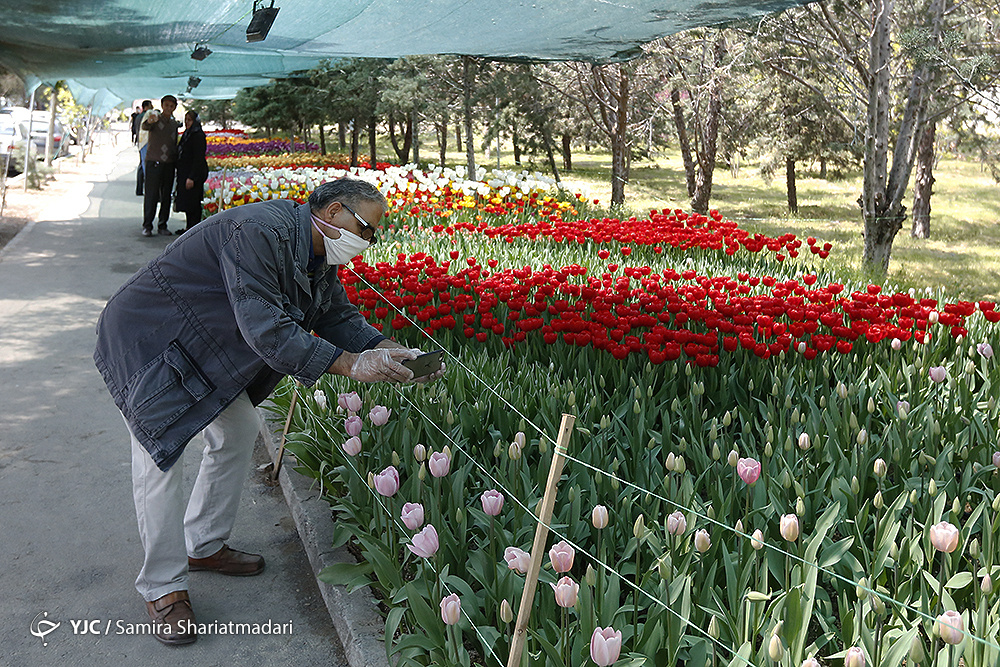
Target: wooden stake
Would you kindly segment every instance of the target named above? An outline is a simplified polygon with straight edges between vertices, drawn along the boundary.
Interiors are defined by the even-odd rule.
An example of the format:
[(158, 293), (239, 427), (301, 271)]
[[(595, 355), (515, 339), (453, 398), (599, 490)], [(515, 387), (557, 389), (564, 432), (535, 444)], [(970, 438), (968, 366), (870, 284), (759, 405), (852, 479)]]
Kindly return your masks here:
[(280, 471), (283, 459), (283, 452), (285, 447), (286, 437), (290, 427), (298, 397), (299, 382), (295, 381), (293, 387), (293, 393), (291, 398), (287, 416), (280, 442), (280, 444), (271, 479), (276, 480)]
[(564, 453), (568, 451), (568, 444), (576, 416), (563, 413), (562, 419), (552, 459), (548, 478), (539, 513), (529, 567), (521, 600), (510, 652), (507, 667), (518, 667), (526, 641), (526, 634), (539, 572), (544, 557), (549, 525), (555, 501), (558, 483), (565, 460)]

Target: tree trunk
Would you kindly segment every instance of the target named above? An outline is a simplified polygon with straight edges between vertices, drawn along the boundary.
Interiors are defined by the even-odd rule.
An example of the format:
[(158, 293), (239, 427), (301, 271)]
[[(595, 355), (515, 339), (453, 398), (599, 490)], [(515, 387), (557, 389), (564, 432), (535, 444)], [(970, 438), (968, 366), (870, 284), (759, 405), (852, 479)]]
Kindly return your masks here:
[(47, 133), (45, 155), (45, 165), (51, 167), (54, 154), (54, 138), (55, 122), (57, 113), (58, 99), (58, 84), (52, 87), (50, 106), (50, 116)]
[(521, 165), (521, 150), (519, 142), (518, 130), (516, 124), (512, 128), (513, 157), (515, 165)]
[(786, 184), (788, 209), (792, 213), (798, 213), (796, 180), (796, 162), (794, 158), (790, 157), (786, 157)]
[(448, 120), (447, 115), (443, 115), (440, 123), (436, 124), (436, 130), (439, 142), (439, 166), (443, 168), (446, 164), (446, 156), (448, 136)]
[(628, 139), (627, 125), (629, 96), (629, 80), (624, 69), (619, 64), (619, 85), (617, 98), (617, 107), (615, 129), (615, 139), (612, 143), (612, 192), (611, 205), (624, 205), (625, 197), (624, 189), (629, 177), (629, 159), (630, 143)]
[(542, 134), (549, 163), (557, 186), (560, 184), (560, 175), (554, 157), (554, 153), (552, 145), (551, 134), (546, 123), (542, 128)]
[(412, 163), (419, 165), (420, 160), (419, 153), (419, 114), (415, 111), (411, 111), (408, 120), (408, 127), (412, 129), (411, 133), (412, 137)]
[(343, 152), (347, 148), (346, 135), (346, 129), (345, 124), (342, 120), (338, 124), (338, 136), (339, 150)]
[(389, 119), (389, 124), (390, 140), (398, 160), (402, 164), (409, 162), (409, 158), (413, 136), (411, 118), (407, 117), (402, 147), (399, 143), (395, 131), (395, 121), (394, 116), (390, 114)]
[(376, 169), (377, 160), (376, 137), (376, 130), (377, 120), (374, 115), (369, 118), (368, 129), (370, 169)]
[(358, 166), (359, 142), (360, 128), (360, 124), (357, 119), (354, 119), (351, 124), (351, 136), (350, 159), (350, 166), (354, 167)]
[(935, 181), (933, 174), (934, 152), (934, 145), (936, 130), (936, 122), (927, 122), (921, 134), (918, 145), (916, 159), (916, 167), (914, 183), (914, 200), (912, 212), (912, 237), (925, 239), (930, 237), (930, 222), (932, 187)]
[(825, 157), (820, 157), (820, 165), (819, 178), (826, 180), (827, 174), (828, 169), (827, 165), (827, 161)]
[(472, 114), (472, 90), (475, 73), (473, 69), (475, 64), (470, 56), (462, 56), (463, 68), (463, 103), (464, 131), (466, 142), (467, 178), (474, 179), (476, 174), (475, 151), (472, 130), (473, 119)]
[[(623, 206), (625, 199), (625, 186), (628, 181), (629, 173), (631, 143), (627, 125), (629, 112), (630, 94), (630, 74), (626, 66), (618, 64), (605, 66), (592, 65), (591, 70), (595, 94), (600, 112), (602, 130), (609, 139), (612, 155), (611, 188), (611, 206)], [(616, 68), (617, 81), (607, 76), (607, 71), (612, 67)]]
[[(695, 179), (695, 191), (691, 201), (692, 209), (700, 214), (707, 214), (711, 195), (717, 150), (718, 129), (721, 113), (722, 100), (721, 81), (717, 78), (713, 81), (709, 96), (709, 102), (705, 119), (700, 129), (700, 141), (696, 152), (698, 167)], [(726, 43), (720, 31), (715, 46), (714, 60), (716, 68), (721, 65), (726, 53)]]
[(459, 153), (463, 150), (462, 141), (462, 131), (460, 122), (456, 122), (455, 129), (456, 145), (456, 149)]
[(687, 132), (686, 121), (680, 101), (680, 91), (673, 89), (670, 97), (673, 110), (675, 126), (677, 131), (680, 151), (685, 170), (687, 190), (689, 197), (693, 197), (695, 193), (695, 165)]
[(319, 126), (319, 137), (320, 151), (323, 156), (327, 154), (326, 142), (325, 138), (326, 134), (325, 126), (321, 123)]
[[(891, 172), (888, 168), (889, 115), (891, 107), (890, 71), (892, 50), (890, 36), (893, 0), (872, 0), (873, 28), (870, 39), (870, 70), (872, 82), (869, 94), (863, 189), (860, 200), (864, 221), (863, 270), (883, 276), (888, 270), (892, 244), (906, 217), (906, 209), (902, 202), (915, 159), (917, 141), (925, 124), (930, 68), (926, 63), (913, 71), (899, 128), (896, 133)], [(927, 17), (931, 24), (930, 39), (935, 42), (940, 41), (944, 12), (944, 0), (932, 0)]]
[(572, 171), (572, 165), (571, 142), (572, 137), (568, 134), (564, 133), (561, 137), (562, 148), (563, 166), (566, 171)]

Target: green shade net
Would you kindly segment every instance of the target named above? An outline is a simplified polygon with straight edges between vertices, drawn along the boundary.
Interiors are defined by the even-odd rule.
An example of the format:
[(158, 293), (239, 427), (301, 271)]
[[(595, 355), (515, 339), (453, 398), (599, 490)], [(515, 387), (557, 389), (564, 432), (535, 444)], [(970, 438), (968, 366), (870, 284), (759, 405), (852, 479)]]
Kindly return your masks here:
[[(5, 0), (0, 3), (0, 62), (24, 76), (30, 89), (41, 82), (67, 81), (78, 102), (103, 110), (137, 99), (184, 93), (192, 76), (202, 79), (190, 96), (201, 98), (230, 98), (240, 89), (313, 67), (321, 60), (349, 57), (395, 57), (425, 54), (458, 54), (489, 58), (561, 61), (615, 62), (635, 57), (643, 43), (690, 28), (758, 18), (801, 3), (797, 0), (762, 0), (750, 3), (733, 0), (377, 0), (276, 0), (280, 9), (265, 42), (246, 43), (246, 29), (252, 16), (253, 0), (172, 0), (163, 3), (146, 0)], [(190, 57), (196, 45), (206, 45), (214, 52), (201, 62)]]

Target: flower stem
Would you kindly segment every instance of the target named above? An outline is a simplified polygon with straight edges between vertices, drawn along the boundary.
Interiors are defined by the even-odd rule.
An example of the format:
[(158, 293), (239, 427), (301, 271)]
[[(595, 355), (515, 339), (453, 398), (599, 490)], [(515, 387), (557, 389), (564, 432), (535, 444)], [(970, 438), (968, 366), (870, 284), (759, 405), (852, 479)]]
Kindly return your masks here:
[(633, 643), (633, 650), (638, 652), (638, 611), (639, 607), (638, 602), (638, 595), (641, 584), (640, 571), (640, 550), (641, 542), (637, 537), (636, 556), (636, 569), (635, 576), (634, 605), (633, 624), (634, 628)]

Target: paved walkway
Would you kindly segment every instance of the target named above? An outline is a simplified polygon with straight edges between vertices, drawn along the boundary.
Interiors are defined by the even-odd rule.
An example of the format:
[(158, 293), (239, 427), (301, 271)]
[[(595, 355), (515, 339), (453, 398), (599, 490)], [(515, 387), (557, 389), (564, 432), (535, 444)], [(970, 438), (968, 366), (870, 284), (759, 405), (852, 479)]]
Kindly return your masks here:
[[(94, 175), (0, 251), (0, 552), (0, 666), (153, 666), (183, 663), (194, 665), (343, 665), (347, 663), (280, 488), (270, 485), (265, 473), (256, 468), (244, 491), (240, 514), (231, 544), (236, 548), (264, 554), (269, 566), (258, 578), (230, 578), (194, 572), (189, 585), (198, 622), (291, 624), (291, 633), (279, 635), (203, 636), (191, 647), (164, 647), (151, 637), (117, 633), (147, 620), (142, 602), (132, 585), (142, 558), (131, 498), (129, 444), (123, 422), (92, 362), (95, 321), (108, 298), (123, 282), (169, 243), (169, 237), (141, 238), (141, 199), (134, 195), (134, 151), (104, 148), (89, 158)], [(201, 454), (194, 442), (185, 455), (185, 475), (190, 486)], [(43, 638), (32, 634), (53, 627), (42, 621), (60, 624)], [(256, 466), (268, 464), (267, 453), (259, 449)], [(173, 214), (171, 228), (182, 226), (181, 214)]]

